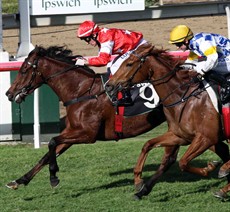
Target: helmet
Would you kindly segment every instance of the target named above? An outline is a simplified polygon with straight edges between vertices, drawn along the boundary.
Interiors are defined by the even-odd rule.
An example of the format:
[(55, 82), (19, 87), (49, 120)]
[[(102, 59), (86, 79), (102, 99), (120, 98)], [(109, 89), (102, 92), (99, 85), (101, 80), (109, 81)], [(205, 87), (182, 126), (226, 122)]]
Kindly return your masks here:
[(81, 38), (88, 37), (98, 32), (99, 30), (99, 28), (97, 24), (92, 21), (84, 21), (79, 27), (77, 31), (77, 37)]
[(193, 33), (190, 28), (185, 25), (179, 25), (175, 27), (174, 27), (170, 33), (170, 38), (169, 43), (173, 44), (183, 42), (185, 41), (185, 39), (189, 40), (193, 37)]

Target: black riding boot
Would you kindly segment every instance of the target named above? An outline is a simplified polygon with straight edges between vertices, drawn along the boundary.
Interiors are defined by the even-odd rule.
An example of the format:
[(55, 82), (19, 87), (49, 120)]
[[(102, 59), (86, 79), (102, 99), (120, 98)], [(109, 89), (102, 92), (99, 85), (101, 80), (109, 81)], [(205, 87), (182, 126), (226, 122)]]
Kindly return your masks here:
[(134, 104), (132, 100), (130, 90), (128, 89), (124, 90), (122, 90), (122, 98), (117, 101), (117, 105), (120, 106), (130, 106)]
[(221, 101), (224, 105), (225, 104), (230, 101), (230, 82), (228, 81), (227, 80), (223, 75), (211, 73), (210, 74), (208, 73), (207, 75), (208, 79), (217, 83), (221, 86), (221, 91), (220, 95)]

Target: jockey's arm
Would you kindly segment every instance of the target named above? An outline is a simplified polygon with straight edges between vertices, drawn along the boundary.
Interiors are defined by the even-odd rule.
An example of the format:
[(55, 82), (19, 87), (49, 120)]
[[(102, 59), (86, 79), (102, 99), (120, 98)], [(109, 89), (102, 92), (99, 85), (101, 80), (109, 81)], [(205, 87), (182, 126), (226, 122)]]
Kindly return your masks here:
[(191, 51), (189, 55), (187, 61), (186, 59), (185, 63), (190, 63), (194, 64), (194, 67), (191, 69), (193, 69), (198, 73), (202, 75), (203, 75), (207, 72), (212, 69), (217, 65), (218, 61), (218, 55), (216, 51), (216, 47), (214, 46), (209, 47), (211, 48), (206, 49), (203, 53), (206, 58), (205, 61), (199, 61), (199, 56), (193, 52)]
[(98, 66), (98, 67), (107, 65), (111, 60), (111, 56), (113, 51), (114, 42), (112, 41), (105, 41), (107, 42), (101, 43), (101, 47), (99, 53), (97, 57), (93, 57), (88, 59), (88, 65), (94, 66)]

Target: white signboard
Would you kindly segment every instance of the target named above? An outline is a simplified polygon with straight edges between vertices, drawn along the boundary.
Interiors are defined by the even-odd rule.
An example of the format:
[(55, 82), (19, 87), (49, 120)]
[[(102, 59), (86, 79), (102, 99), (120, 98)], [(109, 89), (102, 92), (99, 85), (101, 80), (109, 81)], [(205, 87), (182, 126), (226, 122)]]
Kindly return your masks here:
[(45, 15), (68, 14), (73, 14), (105, 12), (128, 11), (133, 11), (144, 10), (145, 8), (145, 0), (30, 0), (30, 14), (33, 15)]

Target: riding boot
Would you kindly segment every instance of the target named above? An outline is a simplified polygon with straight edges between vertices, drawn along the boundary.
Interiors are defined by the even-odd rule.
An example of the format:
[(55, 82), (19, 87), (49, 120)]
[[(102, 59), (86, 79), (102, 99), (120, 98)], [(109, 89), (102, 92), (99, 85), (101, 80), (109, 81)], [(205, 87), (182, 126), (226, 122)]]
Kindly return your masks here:
[(128, 89), (124, 90), (122, 90), (122, 98), (117, 101), (117, 105), (120, 106), (130, 106), (134, 104), (132, 100), (130, 90)]
[(223, 75), (211, 73), (208, 73), (207, 75), (208, 79), (217, 83), (221, 86), (221, 91), (220, 98), (222, 103), (225, 104), (230, 101), (230, 82), (228, 81), (227, 80)]

